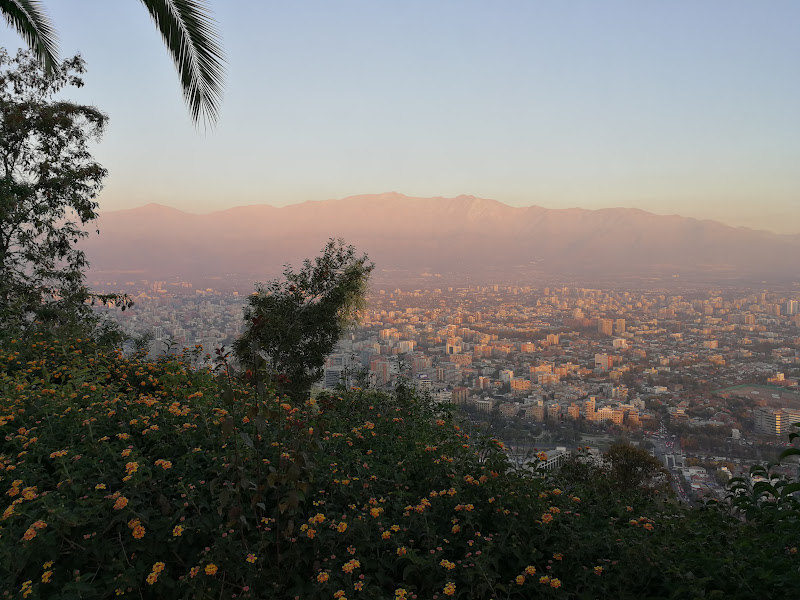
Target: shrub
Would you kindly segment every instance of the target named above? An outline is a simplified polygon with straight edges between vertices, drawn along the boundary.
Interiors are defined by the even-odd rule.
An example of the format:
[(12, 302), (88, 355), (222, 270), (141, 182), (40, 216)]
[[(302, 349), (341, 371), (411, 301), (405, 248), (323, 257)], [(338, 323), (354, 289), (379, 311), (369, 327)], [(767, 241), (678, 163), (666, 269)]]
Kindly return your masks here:
[(0, 491), (0, 594), (34, 598), (110, 598), (118, 595), (148, 598), (529, 598), (534, 596), (569, 598), (682, 598), (723, 594), (727, 597), (783, 597), (797, 586), (797, 557), (780, 539), (716, 510), (684, 512), (670, 506), (661, 507), (644, 495), (592, 498), (584, 483), (509, 470), (502, 442), (467, 434), (451, 411), (403, 389), (393, 395), (361, 390), (315, 398), (279, 396), (221, 372), (192, 368), (193, 353), (152, 363), (103, 351), (87, 340), (53, 340), (39, 337), (0, 351)]

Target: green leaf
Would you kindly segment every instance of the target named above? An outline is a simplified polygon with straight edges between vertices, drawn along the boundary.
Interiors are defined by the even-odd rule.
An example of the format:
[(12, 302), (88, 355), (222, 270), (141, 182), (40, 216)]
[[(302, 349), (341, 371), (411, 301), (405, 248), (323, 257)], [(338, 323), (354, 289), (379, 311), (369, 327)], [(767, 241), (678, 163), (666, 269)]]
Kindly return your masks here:
[(789, 448), (785, 450), (779, 455), (779, 456), (778, 460), (781, 461), (785, 458), (789, 456), (793, 456), (800, 455), (800, 448)]

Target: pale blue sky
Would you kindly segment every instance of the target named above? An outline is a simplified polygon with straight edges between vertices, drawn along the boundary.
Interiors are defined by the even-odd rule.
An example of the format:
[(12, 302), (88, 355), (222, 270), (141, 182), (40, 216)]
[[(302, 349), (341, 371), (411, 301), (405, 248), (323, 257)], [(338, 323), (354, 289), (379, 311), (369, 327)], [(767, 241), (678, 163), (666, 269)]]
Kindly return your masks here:
[[(549, 208), (631, 206), (665, 214), (675, 213), (800, 234), (800, 1), (588, 1), (349, 0), (309, 2), (213, 1), (229, 63), (224, 104), (218, 126), (204, 133), (194, 130), (184, 106), (172, 64), (144, 8), (135, 0), (50, 0), (46, 4), (58, 28), (64, 57), (80, 50), (88, 64), (87, 86), (70, 97), (97, 105), (112, 117), (108, 133), (95, 154), (111, 172), (101, 199), (101, 211), (157, 202), (198, 212), (242, 204), (282, 204), (390, 191), (420, 196), (471, 194), (517, 205), (538, 204)], [(11, 29), (0, 26), (0, 45), (16, 48), (21, 42)]]

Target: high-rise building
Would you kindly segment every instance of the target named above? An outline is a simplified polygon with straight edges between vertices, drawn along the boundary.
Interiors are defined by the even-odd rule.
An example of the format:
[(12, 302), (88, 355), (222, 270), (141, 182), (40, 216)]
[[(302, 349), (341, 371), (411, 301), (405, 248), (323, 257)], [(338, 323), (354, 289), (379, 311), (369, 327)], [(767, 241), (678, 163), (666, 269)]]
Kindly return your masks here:
[(610, 319), (598, 319), (598, 332), (609, 336), (613, 335), (613, 321)]
[(615, 334), (619, 335), (625, 333), (626, 331), (626, 323), (625, 319), (616, 319), (615, 324), (614, 331), (615, 329)]
[(758, 407), (753, 410), (756, 433), (768, 435), (783, 436), (793, 431), (792, 425), (800, 421), (800, 409), (791, 409), (787, 408), (779, 409), (774, 409), (766, 407)]

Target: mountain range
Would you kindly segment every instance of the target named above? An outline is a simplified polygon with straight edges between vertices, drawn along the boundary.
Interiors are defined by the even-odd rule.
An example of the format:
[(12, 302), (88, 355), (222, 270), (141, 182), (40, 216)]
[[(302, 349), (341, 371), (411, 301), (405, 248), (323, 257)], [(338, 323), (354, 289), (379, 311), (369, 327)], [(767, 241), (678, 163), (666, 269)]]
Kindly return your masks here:
[(285, 262), (297, 264), (304, 258), (316, 255), (330, 237), (340, 237), (368, 255), (377, 265), (375, 276), (415, 278), (440, 275), (449, 280), (497, 280), (510, 277), (521, 279), (544, 277), (595, 281), (634, 278), (678, 278), (707, 282), (800, 280), (800, 235), (783, 235), (675, 215), (663, 216), (633, 208), (583, 209), (549, 209), (538, 206), (513, 207), (497, 201), (470, 196), (419, 198), (392, 192), (276, 207), (269, 205), (242, 206), (208, 214), (195, 214), (156, 204), (102, 213), (98, 223), (100, 235), (93, 234), (83, 243), (94, 272), (132, 279), (238, 277), (263, 280), (279, 275)]

